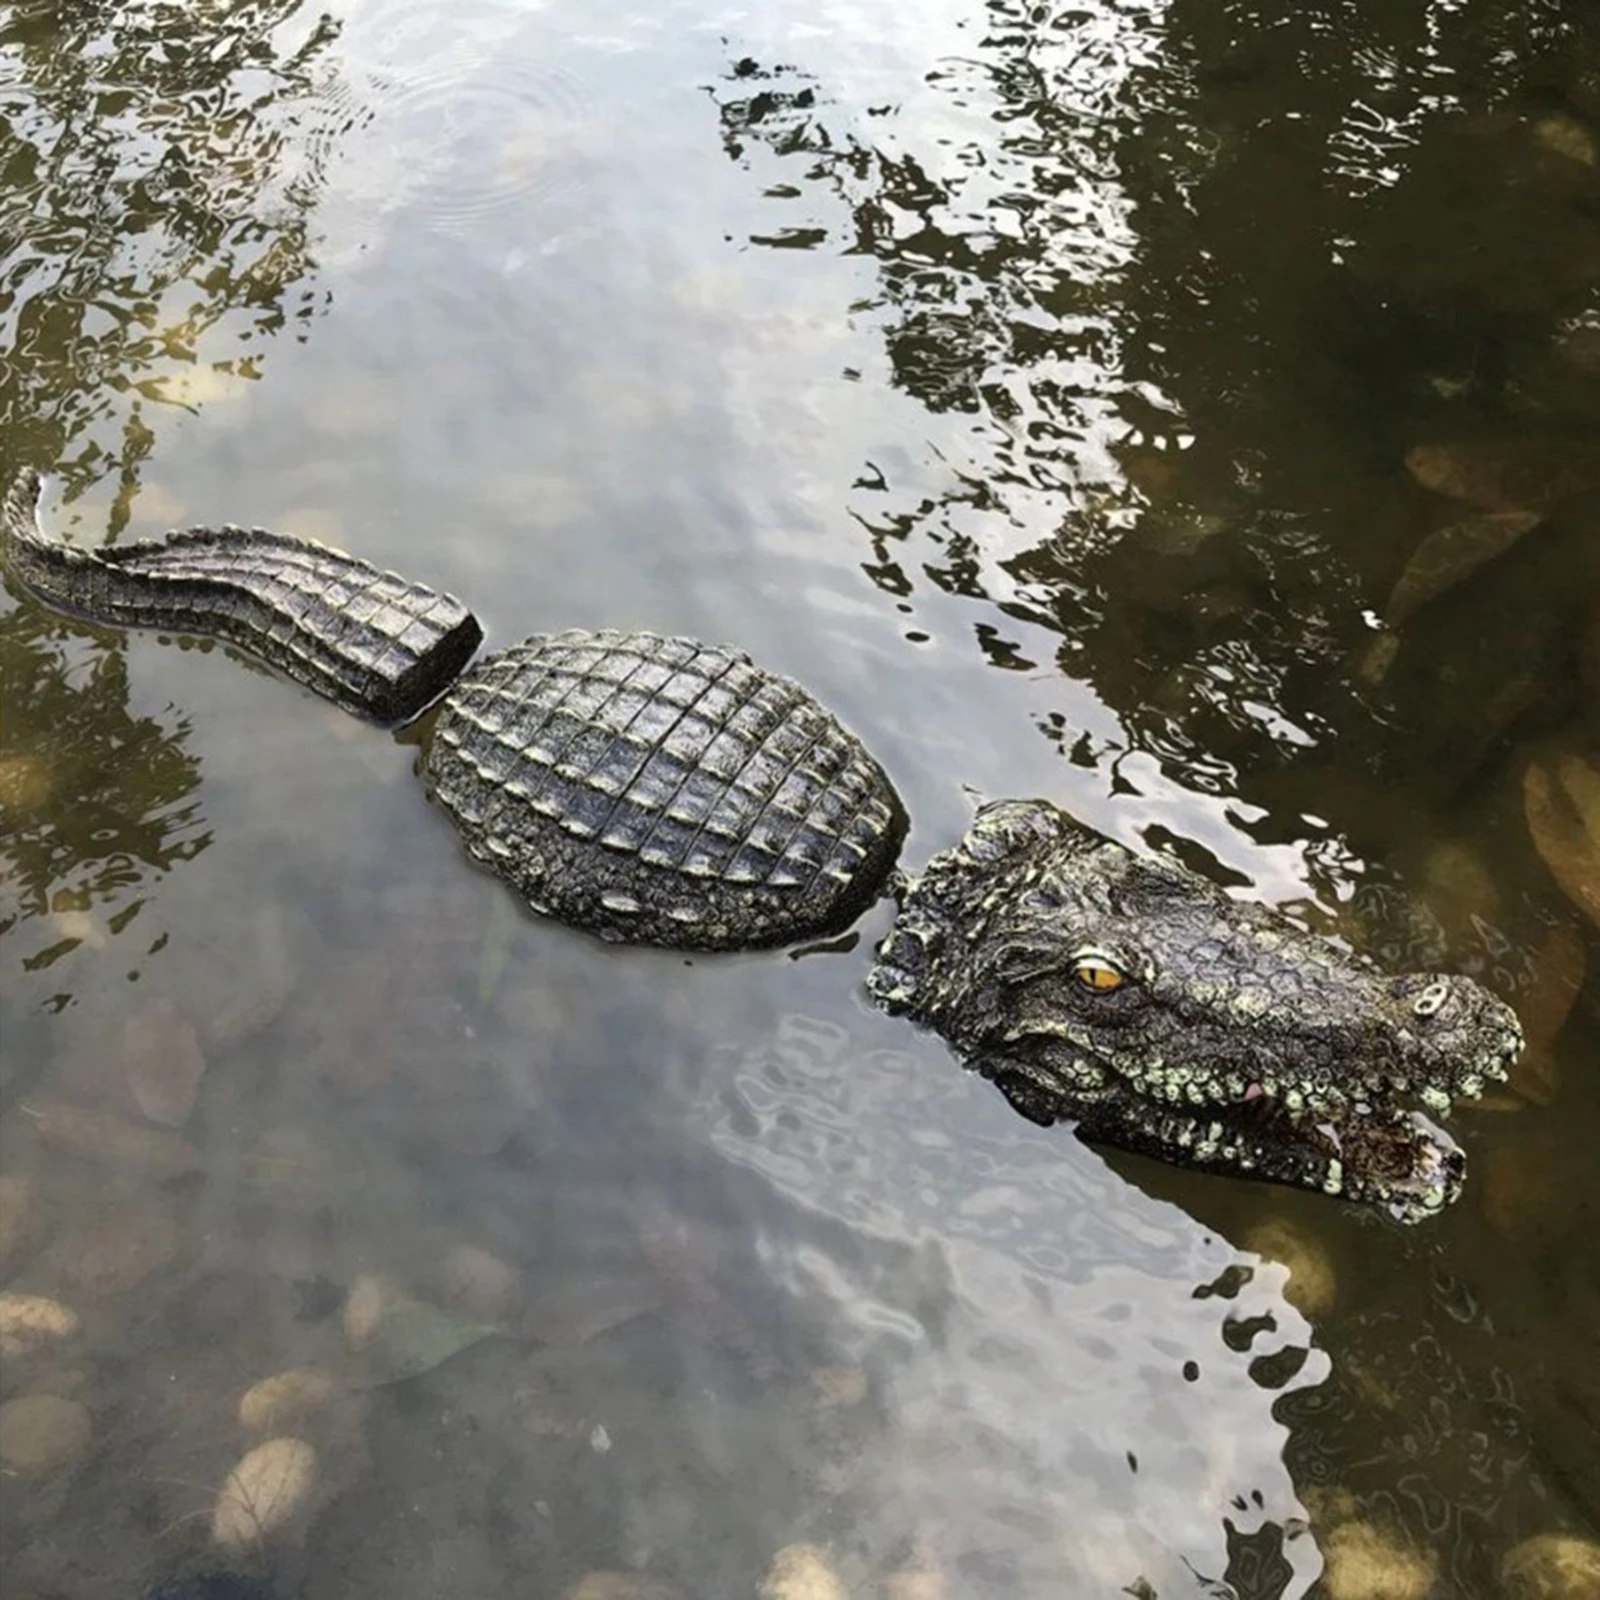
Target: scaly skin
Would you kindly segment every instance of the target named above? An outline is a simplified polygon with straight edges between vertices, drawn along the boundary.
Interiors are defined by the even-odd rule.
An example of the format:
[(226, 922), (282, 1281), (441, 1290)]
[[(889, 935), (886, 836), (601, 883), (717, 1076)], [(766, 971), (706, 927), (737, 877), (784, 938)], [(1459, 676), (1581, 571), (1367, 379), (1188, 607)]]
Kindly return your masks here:
[[(224, 527), (90, 553), (47, 541), (35, 527), (38, 476), (25, 471), (5, 499), (0, 544), (16, 577), (48, 603), (100, 621), (214, 635), (250, 650), (332, 701), (376, 720), (404, 719), (444, 695), (425, 770), (471, 853), (512, 884), (533, 908), (611, 940), (724, 950), (787, 942), (839, 930), (877, 895), (895, 860), (906, 819), (889, 780), (856, 739), (795, 683), (763, 671), (738, 652), (645, 633), (575, 632), (531, 639), (457, 676), (479, 641), (478, 625), (460, 603), (305, 539)], [(1410, 1094), (1437, 1112), (1503, 1078), (1522, 1041), (1512, 1012), (1464, 977), (1392, 977), (1258, 907), (1240, 903), (1169, 858), (1137, 856), (1039, 800), (988, 805), (964, 839), (911, 883), (867, 983), (877, 1002), (937, 1030), (1036, 1123), (1073, 1119), (1081, 1136), (1175, 1162), (1385, 1204), (1408, 1221), (1436, 1212), (1460, 1190), (1464, 1158), (1447, 1136), (1398, 1101)]]
[(1521, 1047), (1521, 1030), (1512, 1011), (1468, 978), (1427, 975), (1391, 976), (1256, 905), (1240, 903), (1171, 858), (1138, 856), (1043, 801), (1002, 801), (983, 808), (966, 837), (911, 884), (867, 983), (878, 1003), (940, 1032), (968, 1064), (994, 1081), (1020, 1113), (1043, 1125), (1071, 1118), (1081, 1137), (1178, 1163), (1387, 1205), (1406, 1221), (1439, 1211), (1460, 1191), (1465, 1158), (1446, 1135), (1398, 1101), (1412, 1095), (1437, 1112), (1503, 1079)]
[(461, 602), (307, 538), (230, 526), (175, 531), (154, 540), (88, 551), (45, 538), (36, 524), (41, 478), (25, 468), (6, 494), (0, 526), (0, 546), (16, 579), (45, 604), (94, 621), (215, 637), (242, 648), (346, 710), (381, 723), (412, 719), (454, 681), (481, 642), (481, 627)]
[(893, 786), (859, 741), (797, 683), (761, 669), (736, 650), (647, 633), (573, 631), (535, 638), (480, 661), (445, 697), (426, 760), (427, 779), (473, 855), (513, 884), (533, 908), (610, 940), (701, 950), (745, 949), (838, 933), (878, 896), (904, 836), (905, 817)]

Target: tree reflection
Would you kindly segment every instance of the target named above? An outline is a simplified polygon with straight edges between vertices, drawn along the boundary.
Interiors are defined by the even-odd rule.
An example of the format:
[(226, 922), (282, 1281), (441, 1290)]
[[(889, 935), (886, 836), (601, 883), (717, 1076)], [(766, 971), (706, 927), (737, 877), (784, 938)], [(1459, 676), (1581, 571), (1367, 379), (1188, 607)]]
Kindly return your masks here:
[[(1351, 862), (1417, 850), (1420, 881), (1461, 867), (1448, 848), (1464, 830), (1469, 886), (1437, 897), (1468, 929), (1427, 953), (1505, 980), (1526, 957), (1504, 933), (1477, 847), (1488, 837), (1522, 868), (1520, 776), (1527, 739), (1581, 717), (1577, 641), (1600, 586), (1600, 510), (1592, 489), (1539, 507), (1539, 527), (1484, 567), (1454, 576), (1396, 634), (1371, 623), (1426, 537), (1487, 504), (1426, 491), (1404, 465), (1413, 445), (1444, 440), (1496, 453), (1561, 440), (1583, 464), (1600, 433), (1600, 16), (1552, 3), (1395, 7), (1373, 0), (1291, 4), (1204, 0), (1068, 10), (989, 0), (976, 49), (928, 74), (949, 98), (919, 129), (881, 107), (843, 107), (799, 69), (741, 60), (716, 90), (725, 148), (794, 219), (751, 242), (841, 250), (873, 262), (876, 288), (851, 311), (881, 333), (894, 384), (941, 418), (939, 467), (898, 480), (870, 464), (850, 491), (872, 581), (903, 604), (931, 591), (962, 599), (983, 658), (1002, 669), (1049, 660), (1115, 710), (1126, 741), (1188, 787), (1256, 801), (1262, 842), (1296, 839), (1329, 901), (1366, 893)], [(1547, 1320), (1517, 1393), (1488, 1336), (1571, 1257), (1582, 1221), (1551, 1223), (1545, 1241), (1505, 1197), (1581, 1184), (1590, 1145), (1573, 1126), (1562, 1171), (1473, 1155), (1494, 1228), (1478, 1223), (1473, 1293), (1443, 1280), (1421, 1244), (1399, 1276), (1353, 1295), (1318, 1338), (1335, 1356), (1335, 1381), (1283, 1397), (1292, 1468), (1322, 1528), (1348, 1523), (1357, 1544), (1378, 1524), (1437, 1554), (1452, 1593), (1498, 1593), (1496, 1541), (1595, 1510), (1577, 1438), (1593, 1412), (1592, 1361)], [(1281, 1593), (1285, 1579), (1258, 1550), (1228, 1573), (1241, 1593)], [(1531, 1466), (1528, 1397), (1554, 1371), (1574, 1423), (1539, 1414)], [(1040, 730), (1080, 766), (1117, 759), (1056, 718)], [(1391, 953), (1413, 954), (1407, 913), (1372, 895)]]
[(198, 853), (210, 842), (194, 794), (199, 762), (183, 748), (188, 724), (136, 717), (129, 712), (124, 652), (77, 636), (69, 626), (28, 607), (0, 619), (0, 669), (9, 703), (27, 708), (22, 728), (10, 718), (0, 762), (0, 809), (7, 819), (0, 854), (11, 902), (0, 914), (0, 933), (26, 918), (62, 913), (56, 935), (21, 953), (25, 968), (41, 971), (78, 942), (71, 914), (125, 893), (151, 872), (163, 872)]
[[(955, 133), (921, 148), (879, 108), (841, 108), (800, 71), (741, 60), (717, 94), (727, 153), (746, 164), (780, 162), (796, 224), (755, 242), (841, 246), (876, 262), (878, 291), (857, 313), (880, 326), (895, 383), (933, 412), (972, 415), (971, 450), (940, 493), (864, 474), (851, 505), (872, 547), (865, 571), (899, 599), (926, 585), (991, 602), (1003, 618), (976, 635), (994, 665), (1025, 663), (1052, 634), (1058, 664), (1116, 708), (1131, 741), (1193, 787), (1297, 794), (1283, 774), (1336, 762), (1412, 788), (1431, 807), (1462, 793), (1517, 725), (1565, 713), (1579, 608), (1600, 577), (1587, 508), (1565, 508), (1547, 531), (1422, 617), (1391, 660), (1370, 669), (1370, 623), (1410, 552), (1451, 510), (1406, 480), (1406, 448), (1429, 437), (1560, 429), (1594, 435), (1600, 387), (1545, 382), (1552, 338), (1595, 304), (1600, 272), (1600, 83), (1585, 77), (1584, 20), (1557, 6), (1391, 8), (1373, 1), (1286, 7), (1233, 3), (1070, 11), (990, 0), (978, 51), (928, 74), (950, 92)], [(1521, 626), (1500, 627), (1510, 587)]]
[[(284, 132), (314, 93), (317, 64), (337, 30), (330, 19), (302, 21), (299, 0), (246, 0), (201, 6), (103, 1), (84, 5), (23, 5), (0, 17), (0, 50), (13, 65), (1, 105), (8, 236), (17, 240), (0, 277), (0, 385), (12, 448), (24, 459), (62, 467), (76, 490), (116, 469), (128, 479), (154, 440), (145, 405), (194, 392), (176, 380), (195, 367), (203, 338), (213, 331), (247, 347), (315, 314), (306, 226), (316, 173), (301, 169), (285, 144)], [(252, 375), (249, 353), (219, 364), (223, 370)]]
[[(0, 230), (0, 418), (4, 425), (4, 471), (22, 462), (61, 471), (74, 495), (110, 478), (118, 484), (112, 531), (122, 524), (165, 408), (197, 406), (220, 385), (253, 379), (266, 342), (317, 314), (308, 228), (318, 175), (306, 141), (285, 136), (316, 104), (321, 64), (337, 28), (329, 18), (303, 14), (298, 0), (238, 0), (201, 4), (91, 0), (91, 4), (24, 4), (0, 10)], [(198, 763), (182, 749), (187, 727), (130, 715), (121, 640), (45, 616), (21, 597), (0, 633), (4, 694), (4, 852), (11, 888), (3, 926), (116, 895), (202, 849), (208, 839), (194, 798)], [(46, 961), (72, 940), (17, 945), (24, 965)]]

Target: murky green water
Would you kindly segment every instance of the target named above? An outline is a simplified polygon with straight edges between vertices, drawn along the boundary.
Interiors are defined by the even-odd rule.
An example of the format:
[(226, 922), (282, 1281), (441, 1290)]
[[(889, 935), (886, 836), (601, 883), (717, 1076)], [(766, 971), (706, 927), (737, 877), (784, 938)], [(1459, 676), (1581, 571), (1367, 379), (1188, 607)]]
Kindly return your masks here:
[[(850, 951), (692, 960), (609, 949), (521, 915), (428, 810), (408, 748), (215, 651), (64, 623), (14, 594), (0, 618), (1, 1271), (9, 1301), (0, 1490), (7, 1597), (115, 1596), (208, 1563), (265, 1573), (280, 1595), (558, 1595), (596, 1569), (651, 1576), (582, 1596), (750, 1596), (784, 1546), (818, 1545), (852, 1596), (1495, 1596), (1515, 1592), (1507, 1555), (1533, 1536), (1600, 1532), (1600, 1073), (1600, 159), (1600, 37), (1577, 7), (1341, 4), (658, 5), (163, 3), (0, 7), (0, 459), (58, 470), (53, 520), (87, 542), (189, 522), (251, 521), (317, 535), (467, 597), (500, 644), (547, 626), (647, 626), (734, 642), (813, 687), (880, 755), (912, 813), (911, 865), (957, 837), (977, 797), (1045, 793), (1110, 833), (1184, 858), (1394, 959), (1464, 967), (1518, 1003), (1534, 1042), (1512, 1095), (1458, 1119), (1471, 1179), (1452, 1214), (1415, 1230), (1311, 1196), (1181, 1173), (1028, 1128), (935, 1041), (866, 1008), (860, 985), (881, 906)], [(327, 1379), (294, 1402), (250, 1387), (300, 1367)]]

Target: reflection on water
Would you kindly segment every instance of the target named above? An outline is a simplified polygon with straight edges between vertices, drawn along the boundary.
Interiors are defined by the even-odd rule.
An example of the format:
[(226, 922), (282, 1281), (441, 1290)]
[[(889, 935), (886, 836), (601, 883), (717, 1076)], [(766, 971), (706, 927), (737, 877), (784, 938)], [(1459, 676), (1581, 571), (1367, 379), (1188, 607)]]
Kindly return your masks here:
[[(1200, 789), (1252, 790), (1260, 770), (1328, 763), (1317, 751), (1335, 741), (1436, 804), (1470, 783), (1519, 720), (1547, 723), (1571, 713), (1578, 623), (1600, 578), (1589, 530), (1592, 443), (1523, 436), (1574, 427), (1571, 378), (1512, 388), (1505, 364), (1556, 366), (1592, 296), (1595, 273), (1553, 273), (1550, 260), (1600, 264), (1590, 211), (1600, 191), (1592, 150), (1550, 146), (1562, 124), (1536, 115), (1561, 64), (1535, 52), (1512, 72), (1473, 25), (1349, 56), (1344, 33), (1304, 6), (1269, 29), (1253, 6), (1122, 13), (1110, 39), (1102, 21), (995, 3), (987, 8), (982, 53), (932, 74), (962, 106), (984, 105), (928, 150), (894, 126), (885, 137), (797, 69), (739, 60), (717, 91), (726, 149), (748, 166), (757, 142), (775, 157), (768, 194), (803, 220), (751, 236), (755, 244), (792, 243), (791, 232), (872, 258), (878, 285), (853, 310), (882, 334), (893, 381), (933, 411), (971, 413), (938, 496), (874, 463), (857, 481), (854, 512), (872, 543), (871, 576), (900, 599), (935, 588), (987, 603), (972, 632), (995, 665), (1033, 669), (1046, 647), (1066, 673), (1089, 680), (1118, 713), (1130, 742)], [(1566, 504), (1570, 515), (1476, 587), (1470, 562), (1435, 556), (1437, 590), (1466, 589), (1417, 619), (1388, 670), (1371, 672), (1369, 619), (1434, 519), (1460, 514), (1396, 483), (1406, 445), (1499, 426), (1531, 467), (1493, 509)], [(1347, 180), (1361, 148), (1348, 137), (1362, 104), (1417, 100), (1391, 49), (1427, 59), (1411, 72), (1451, 86), (1403, 141), (1417, 163), (1439, 161), (1426, 205), (1393, 179), (1394, 148), (1372, 153), (1377, 169), (1331, 193), (1325, 175), (1330, 145)], [(1548, 300), (1535, 311), (1450, 278), (1463, 255), (1450, 207), (1500, 240)], [(1453, 450), (1457, 477), (1492, 471), (1501, 438), (1469, 438)], [(1283, 97), (1291, 60), (1312, 61), (1303, 96)], [(1497, 626), (1510, 590), (1522, 628)], [(1437, 261), (1441, 282), (1411, 281)]]
[(1592, 1143), (1600, 1133), (1592, 953), (1600, 908), (1600, 359), (1600, 43), (1559, 7), (1145, 5), (772, 8), (740, 31), (697, 7), (406, 5), (13, 6), (0, 21), (0, 160), (7, 179), (1, 378), (7, 455), (62, 468), (81, 540), (183, 519), (282, 521), (467, 595), (499, 634), (570, 623), (680, 629), (742, 644), (809, 683), (885, 759), (914, 817), (909, 865), (950, 841), (976, 795), (1039, 792), (1397, 963), (1463, 966), (1518, 1002), (1531, 1047), (1513, 1092), (1464, 1123), (1470, 1187), (1452, 1215), (1412, 1231), (1305, 1196), (1161, 1169), (1025, 1127), (932, 1041), (865, 1009), (861, 952), (698, 961), (602, 948), (523, 918), (429, 813), (406, 748), (215, 652), (112, 637), (15, 604), (1, 622), (0, 909), (0, 1507), (9, 1582), (25, 1593), (122, 1594), (202, 1566), (263, 1573), (280, 1595), (489, 1593), (871, 1595), (1501, 1596), (1517, 1582), (1580, 1595), (1600, 1513)]
[(125, 924), (138, 911), (135, 894), (146, 875), (159, 875), (202, 851), (209, 841), (193, 794), (199, 781), (198, 762), (184, 750), (185, 725), (174, 718), (136, 717), (129, 712), (126, 653), (114, 645), (78, 638), (63, 624), (29, 607), (0, 619), (0, 669), (9, 703), (28, 707), (27, 716), (11, 713), (0, 757), (0, 802), (7, 824), (0, 850), (7, 903), (0, 926), (27, 973), (43, 973), (84, 943), (105, 945), (107, 930), (96, 920), (109, 904), (118, 906), (112, 920)]
[(8, 236), (19, 241), (4, 265), (3, 388), (8, 452), (63, 470), (78, 487), (114, 474), (128, 496), (156, 437), (158, 407), (201, 405), (258, 375), (250, 347), (313, 318), (320, 306), (308, 283), (307, 207), (316, 197), (281, 156), (297, 105), (338, 28), (331, 19), (302, 16), (296, 0), (212, 6), (190, 17), (158, 4), (11, 7), (1, 20)]

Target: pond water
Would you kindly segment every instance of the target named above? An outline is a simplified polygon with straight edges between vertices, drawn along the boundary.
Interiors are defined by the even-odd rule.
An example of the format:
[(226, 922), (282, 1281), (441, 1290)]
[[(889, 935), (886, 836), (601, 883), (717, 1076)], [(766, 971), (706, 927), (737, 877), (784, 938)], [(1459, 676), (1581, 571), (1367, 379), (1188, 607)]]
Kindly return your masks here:
[(734, 643), (803, 682), (865, 739), (905, 796), (911, 868), (956, 838), (983, 797), (1044, 794), (1126, 843), (1163, 850), (1388, 960), (1466, 969), (1518, 1005), (1532, 1042), (1509, 1091), (1455, 1118), (1470, 1178), (1451, 1212), (1415, 1229), (1320, 1197), (1162, 1167), (1025, 1125), (936, 1040), (868, 1008), (861, 984), (887, 905), (827, 951), (704, 958), (614, 949), (530, 917), (467, 861), (415, 778), (415, 738), (364, 727), (219, 649), (65, 622), (11, 590), (0, 614), (0, 1272), (5, 1306), (0, 1505), (8, 1600), (134, 1595), (161, 1578), (221, 1565), (289, 1594), (874, 1597), (1593, 1595), (1600, 1528), (1600, 973), (1600, 30), (1576, 6), (1112, 0), (1084, 5), (411, 0), (312, 8), (281, 0), (20, 4), (0, 10), (0, 466), (53, 470), (50, 524), (84, 544), (224, 520), (310, 533), (468, 599), (496, 644), (559, 626), (647, 627)]

